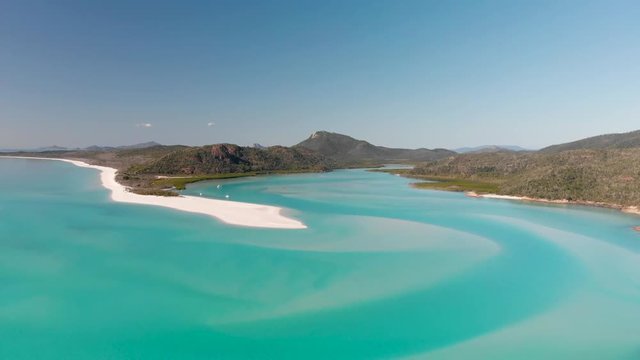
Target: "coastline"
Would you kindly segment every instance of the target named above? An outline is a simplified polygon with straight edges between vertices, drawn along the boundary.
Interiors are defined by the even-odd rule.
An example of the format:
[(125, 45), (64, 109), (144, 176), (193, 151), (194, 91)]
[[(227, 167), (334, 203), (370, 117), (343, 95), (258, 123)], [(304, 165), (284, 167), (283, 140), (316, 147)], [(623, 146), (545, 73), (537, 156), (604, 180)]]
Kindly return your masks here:
[(274, 206), (232, 201), (181, 195), (173, 197), (137, 194), (130, 192), (127, 188), (116, 181), (117, 170), (113, 168), (95, 165), (91, 165), (81, 161), (75, 160), (55, 158), (9, 156), (0, 156), (0, 158), (18, 159), (62, 161), (81, 167), (99, 170), (102, 186), (111, 191), (111, 199), (116, 202), (165, 207), (181, 211), (209, 215), (227, 224), (250, 227), (286, 229), (303, 229), (308, 228), (302, 222), (287, 217), (281, 214), (282, 208)]
[(469, 191), (464, 194), (469, 197), (478, 198), (484, 198), (506, 200), (512, 200), (530, 202), (534, 202), (552, 204), (581, 205), (595, 207), (608, 208), (618, 210), (622, 212), (636, 215), (640, 215), (640, 208), (637, 206), (628, 206), (592, 201), (577, 201), (564, 199), (560, 200), (555, 200), (539, 198), (535, 198), (524, 196), (499, 195), (497, 194), (479, 194), (473, 191)]

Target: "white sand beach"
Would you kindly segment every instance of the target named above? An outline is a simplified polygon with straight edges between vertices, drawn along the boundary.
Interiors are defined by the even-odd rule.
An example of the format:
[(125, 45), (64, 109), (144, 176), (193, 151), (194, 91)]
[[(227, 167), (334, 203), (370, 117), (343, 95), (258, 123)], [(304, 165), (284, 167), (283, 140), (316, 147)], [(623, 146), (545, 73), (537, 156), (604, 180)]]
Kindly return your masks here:
[[(564, 199), (554, 199), (535, 198), (524, 196), (516, 196), (492, 194), (479, 194), (473, 191), (467, 191), (464, 195), (474, 198), (483, 198), (507, 200), (511, 200), (542, 203), (553, 204), (558, 204), (579, 205), (614, 209), (619, 210), (625, 213), (636, 215), (640, 215), (640, 207), (636, 206), (628, 206), (592, 201), (575, 201)], [(640, 231), (640, 226), (634, 230)]]
[(464, 193), (466, 196), (476, 198), (484, 198), (493, 199), (510, 200), (527, 201), (536, 202), (551, 203), (560, 204), (567, 204), (572, 203), (568, 200), (553, 200), (537, 198), (533, 198), (525, 196), (500, 195), (496, 194), (479, 194), (473, 191), (468, 191)]
[(528, 198), (524, 197), (506, 195), (490, 194), (480, 194), (482, 195), (478, 195), (475, 197), (489, 198), (494, 199), (513, 200), (529, 200)]
[(66, 159), (11, 156), (3, 156), (2, 158), (12, 158), (38, 160), (51, 160), (68, 162), (77, 166), (99, 170), (102, 185), (110, 191), (112, 201), (136, 204), (160, 206), (188, 212), (204, 214), (214, 217), (227, 224), (251, 227), (289, 229), (305, 229), (306, 225), (299, 221), (281, 215), (282, 208), (273, 206), (222, 200), (191, 196), (181, 196), (171, 197), (147, 195), (141, 195), (130, 192), (127, 188), (116, 181), (116, 169), (108, 167), (92, 165), (79, 161)]

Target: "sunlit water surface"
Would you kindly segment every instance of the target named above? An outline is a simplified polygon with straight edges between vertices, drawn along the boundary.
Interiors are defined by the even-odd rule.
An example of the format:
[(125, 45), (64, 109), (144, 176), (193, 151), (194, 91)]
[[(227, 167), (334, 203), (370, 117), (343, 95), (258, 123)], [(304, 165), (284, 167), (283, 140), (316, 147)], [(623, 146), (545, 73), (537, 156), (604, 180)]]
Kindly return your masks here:
[(269, 204), (287, 208), (287, 214), (306, 222), (308, 230), (253, 229), (224, 225), (213, 218), (154, 207), (113, 203), (99, 181), (97, 171), (57, 162), (1, 159), (0, 170), (0, 359), (197, 359), (230, 358), (309, 359), (350, 358), (507, 359), (640, 359), (640, 235), (631, 229), (640, 219), (611, 210), (576, 207), (529, 205), (507, 201), (466, 198), (463, 194), (417, 190), (408, 186), (411, 180), (386, 174), (355, 170), (318, 174), (262, 177), (194, 184), (185, 192), (192, 195)]

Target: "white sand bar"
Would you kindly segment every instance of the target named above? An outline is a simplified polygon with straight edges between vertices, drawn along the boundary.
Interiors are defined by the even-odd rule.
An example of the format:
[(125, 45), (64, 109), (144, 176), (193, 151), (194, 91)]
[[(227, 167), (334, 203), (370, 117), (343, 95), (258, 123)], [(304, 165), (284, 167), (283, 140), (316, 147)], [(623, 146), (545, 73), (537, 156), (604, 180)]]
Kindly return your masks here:
[(191, 196), (163, 196), (141, 195), (130, 192), (127, 188), (116, 181), (116, 169), (102, 166), (90, 165), (81, 161), (55, 158), (47, 158), (6, 156), (3, 158), (11, 158), (43, 160), (52, 160), (68, 162), (80, 167), (96, 169), (101, 172), (100, 178), (103, 186), (111, 191), (111, 199), (117, 202), (160, 206), (188, 212), (210, 215), (228, 224), (251, 227), (291, 229), (305, 229), (306, 225), (297, 220), (281, 215), (282, 208), (273, 206), (215, 199)]
[(525, 197), (513, 196), (507, 195), (487, 194), (480, 194), (482, 195), (477, 195), (477, 197), (488, 198), (496, 199), (511, 200), (527, 200), (527, 198)]

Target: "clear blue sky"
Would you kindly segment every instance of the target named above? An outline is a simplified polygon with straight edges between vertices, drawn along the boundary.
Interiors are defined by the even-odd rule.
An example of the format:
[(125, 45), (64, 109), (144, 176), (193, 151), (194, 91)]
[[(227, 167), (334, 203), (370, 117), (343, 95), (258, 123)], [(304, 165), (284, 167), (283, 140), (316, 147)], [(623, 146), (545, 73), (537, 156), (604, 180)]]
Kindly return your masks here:
[(534, 148), (597, 134), (640, 129), (640, 1), (430, 1), (392, 0), (236, 1), (0, 0), (0, 147), (24, 147), (55, 144), (68, 146), (119, 145), (153, 140), (169, 144), (205, 144), (224, 142), (292, 145), (318, 129), (344, 133), (382, 145), (410, 147), (453, 147), (487, 144), (515, 144)]

